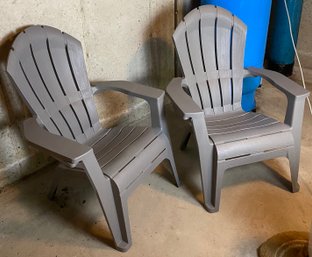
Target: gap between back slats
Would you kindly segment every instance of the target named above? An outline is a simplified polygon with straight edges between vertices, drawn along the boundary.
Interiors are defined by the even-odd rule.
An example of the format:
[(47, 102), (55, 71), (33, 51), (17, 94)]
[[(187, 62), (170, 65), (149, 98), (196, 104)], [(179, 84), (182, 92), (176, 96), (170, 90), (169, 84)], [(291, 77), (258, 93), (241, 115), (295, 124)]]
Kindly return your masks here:
[[(199, 107), (202, 108), (202, 100), (200, 96), (199, 91), (198, 85), (195, 76), (195, 72), (192, 61), (188, 40), (188, 34), (186, 30), (186, 22), (182, 21), (174, 32), (173, 37), (176, 48), (183, 70), (185, 77), (186, 82), (187, 84), (192, 98)], [(184, 18), (187, 19), (187, 16)]]
[(223, 111), (227, 112), (232, 110), (233, 96), (232, 92), (233, 88), (231, 75), (232, 75), (230, 71), (232, 68), (231, 48), (232, 44), (231, 40), (232, 38), (232, 34), (233, 16), (223, 9), (217, 8), (217, 16), (215, 24), (215, 45), (216, 57), (217, 69), (219, 72), (219, 77), (218, 81), (220, 90), (221, 100), (221, 106), (223, 107)]
[(233, 24), (232, 45), (232, 54), (233, 88), (233, 106), (234, 110), (242, 109), (241, 108), (242, 87), (243, 81), (244, 56), (246, 38), (246, 33), (247, 29), (245, 25), (238, 18), (234, 16)]
[[(39, 117), (48, 130), (54, 133), (62, 135), (68, 138), (73, 139), (72, 133), (67, 126), (63, 124), (65, 129), (61, 129), (59, 124), (50, 118), (56, 113), (58, 115), (57, 105), (55, 103), (55, 97), (52, 96), (53, 92), (47, 88), (49, 83), (46, 79), (44, 73), (40, 70), (49, 63), (47, 59), (43, 62), (39, 60), (36, 55), (38, 47), (38, 53), (42, 53), (45, 47), (40, 44), (41, 38), (44, 34), (40, 30), (38, 34), (39, 27), (32, 27), (25, 30), (14, 46), (15, 51), (17, 61), (20, 63), (20, 68), (27, 83), (30, 88), (26, 88), (26, 84), (21, 83), (17, 83), (26, 99)], [(30, 90), (45, 111), (42, 112), (32, 97), (30, 97)]]
[[(211, 101), (207, 85), (207, 81), (205, 72), (206, 68), (203, 61), (202, 54), (201, 30), (200, 27), (200, 15), (199, 11), (195, 11), (186, 16), (184, 20), (185, 21), (186, 31), (185, 38), (189, 54), (190, 63), (191, 63), (193, 71), (195, 78), (195, 84), (198, 94), (200, 101), (200, 107), (203, 109), (211, 109)], [(191, 86), (195, 87), (194, 85), (190, 85)]]
[[(92, 127), (89, 112), (85, 105), (84, 100), (73, 69), (73, 61), (78, 58), (83, 58), (78, 51), (74, 52), (75, 57), (71, 52), (71, 48), (73, 44), (77, 43), (79, 48), (79, 43), (68, 37), (65, 39), (64, 35), (61, 31), (49, 28), (45, 28), (47, 37), (47, 48), (49, 55), (58, 84), (62, 91), (63, 95), (67, 103), (61, 110), (65, 119), (73, 134), (73, 137), (79, 142), (83, 142), (96, 132), (89, 131)], [(83, 81), (85, 87), (81, 89), (89, 93), (89, 98), (92, 97), (91, 89), (87, 82)], [(82, 74), (85, 71), (81, 70)], [(88, 91), (87, 85), (89, 89)]]

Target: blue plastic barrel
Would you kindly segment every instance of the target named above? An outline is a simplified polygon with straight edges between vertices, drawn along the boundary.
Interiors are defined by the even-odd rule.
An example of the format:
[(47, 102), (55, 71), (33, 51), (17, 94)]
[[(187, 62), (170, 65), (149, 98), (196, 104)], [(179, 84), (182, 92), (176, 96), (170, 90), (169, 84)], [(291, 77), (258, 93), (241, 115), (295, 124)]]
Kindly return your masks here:
[[(273, 2), (272, 6), (272, 10), (269, 33), (268, 62), (269, 68), (277, 71), (285, 75), (290, 76), (292, 73), (294, 62), (294, 57), (295, 53), (293, 48), (292, 41), (290, 36), (289, 25), (285, 7), (284, 0), (278, 0)], [(295, 43), (297, 42), (299, 28), (302, 10), (303, 0), (286, 0), (289, 12), (292, 30)]]
[[(261, 68), (263, 67), (264, 56), (270, 15), (271, 5), (271, 0), (202, 0), (200, 4), (210, 4), (222, 7), (231, 12), (242, 20), (247, 26), (247, 33), (245, 55), (244, 63), (245, 67), (253, 66)], [(255, 97), (255, 92), (261, 81), (260, 77), (255, 78), (245, 78), (243, 85), (242, 106), (245, 111), (250, 111), (256, 108)]]

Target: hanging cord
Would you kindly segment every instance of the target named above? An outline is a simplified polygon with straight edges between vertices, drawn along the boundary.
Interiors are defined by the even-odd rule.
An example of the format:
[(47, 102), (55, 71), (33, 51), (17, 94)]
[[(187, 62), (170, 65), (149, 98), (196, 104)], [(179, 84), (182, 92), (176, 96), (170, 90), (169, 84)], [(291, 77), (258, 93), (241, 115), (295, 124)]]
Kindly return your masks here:
[[(301, 76), (302, 84), (305, 89), (306, 89), (306, 86), (303, 71), (301, 63), (295, 44), (293, 34), (290, 17), (288, 7), (286, 0), (284, 0), (285, 7), (288, 20), (289, 28), (292, 44), (296, 57), (298, 63)], [(308, 104), (311, 115), (312, 115), (312, 108), (311, 103), (309, 97), (307, 97)]]

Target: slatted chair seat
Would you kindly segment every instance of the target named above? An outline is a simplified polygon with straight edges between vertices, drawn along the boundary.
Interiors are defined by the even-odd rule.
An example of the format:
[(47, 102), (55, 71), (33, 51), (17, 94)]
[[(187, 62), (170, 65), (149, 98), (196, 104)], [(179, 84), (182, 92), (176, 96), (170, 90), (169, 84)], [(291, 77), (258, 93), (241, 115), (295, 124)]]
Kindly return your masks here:
[(274, 119), (264, 115), (260, 113), (252, 113), (254, 112), (246, 113), (242, 112), (235, 115), (231, 115), (231, 118), (222, 118), (222, 116), (217, 119), (210, 119), (210, 117), (206, 117), (206, 123), (208, 135), (215, 144), (221, 144), (234, 141), (238, 141), (252, 138), (256, 137), (285, 132), (291, 132), (291, 127)]
[[(158, 163), (154, 163), (155, 159), (167, 150), (162, 137), (161, 130), (159, 129), (148, 127), (142, 127), (120, 126), (111, 129), (100, 134), (99, 138), (89, 143), (93, 150), (96, 158), (104, 174), (113, 179), (119, 186), (121, 192), (125, 190), (130, 185), (150, 166), (156, 167)], [(144, 155), (145, 163), (140, 160), (141, 155)], [(131, 170), (128, 166), (132, 166)]]
[[(304, 108), (304, 102), (309, 93), (294, 82), (275, 72), (257, 68), (243, 66), (246, 34), (247, 29), (244, 23), (225, 9), (210, 5), (206, 5), (195, 9), (186, 15), (174, 32), (173, 37), (184, 74), (184, 78), (176, 78), (171, 81), (166, 90), (169, 96), (182, 113), (184, 119), (190, 121), (195, 134), (199, 152), (203, 195), (205, 208), (210, 212), (217, 212), (219, 208), (223, 174), (226, 169), (237, 166), (282, 156), (289, 158), (293, 193), (299, 189), (297, 182), (299, 165), (301, 128)], [(260, 113), (247, 113), (243, 111), (241, 106), (242, 86), (244, 77), (260, 75), (287, 96), (288, 104), (284, 124)], [(190, 135), (187, 131), (187, 138), (183, 141), (182, 148), (186, 147)]]
[(218, 119), (212, 119), (206, 118), (206, 124), (209, 138), (215, 145), (219, 161), (232, 159), (249, 156), (257, 153), (275, 151), (277, 147), (275, 140), (276, 135), (278, 134), (281, 141), (277, 148), (283, 148), (292, 147), (294, 142), (290, 126), (284, 124), (272, 118), (266, 116), (260, 113), (256, 113), (252, 112), (248, 113), (244, 112), (238, 112), (238, 113), (229, 117), (218, 117)]
[[(81, 46), (79, 41), (67, 34), (49, 26), (31, 26), (18, 35), (13, 44), (8, 59), (7, 70), (32, 113), (33, 117), (24, 121), (24, 131), (25, 137), (31, 144), (44, 151), (68, 167), (85, 172), (95, 190), (113, 237), (117, 249), (121, 251), (127, 251), (132, 244), (128, 214), (127, 199), (130, 193), (165, 159), (169, 160), (176, 183), (180, 185), (165, 124), (163, 111), (164, 91), (125, 81), (110, 81), (94, 83), (91, 87), (88, 79)], [(151, 127), (127, 126), (111, 128), (101, 128), (96, 108), (93, 95), (106, 90), (115, 90), (136, 97), (140, 97), (148, 102), (151, 112)], [(53, 184), (50, 194), (51, 198), (56, 192), (57, 187)]]

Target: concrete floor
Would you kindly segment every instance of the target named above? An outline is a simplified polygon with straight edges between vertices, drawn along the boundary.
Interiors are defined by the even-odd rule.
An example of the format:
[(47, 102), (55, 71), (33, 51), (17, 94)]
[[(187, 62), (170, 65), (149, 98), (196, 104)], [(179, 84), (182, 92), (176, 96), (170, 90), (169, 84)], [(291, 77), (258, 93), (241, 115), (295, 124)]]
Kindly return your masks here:
[[(48, 189), (55, 167), (51, 166), (11, 186), (4, 188), (0, 195), (0, 257), (23, 256), (50, 256), (54, 257), (69, 256), (149, 256), (159, 256), (200, 257), (213, 256), (218, 257), (257, 256), (257, 249), (262, 242), (277, 233), (290, 230), (309, 231), (312, 217), (312, 132), (312, 117), (305, 111), (299, 181), (301, 188), (300, 192), (293, 194), (288, 191), (288, 182), (282, 177), (289, 178), (288, 161), (282, 158), (231, 169), (226, 172), (223, 185), (220, 212), (210, 215), (201, 205), (202, 198), (200, 189), (199, 162), (194, 137), (185, 152), (178, 151), (178, 146), (181, 139), (180, 130), (183, 123), (173, 115), (173, 108), (168, 105), (169, 122), (171, 129), (177, 165), (183, 184), (179, 189), (175, 187), (164, 165), (160, 165), (157, 169), (129, 198), (129, 210), (133, 241), (133, 247), (126, 253), (120, 253), (112, 248), (112, 239), (95, 194), (85, 176), (65, 171), (56, 200), (52, 202), (47, 199)], [(266, 84), (257, 92), (257, 101), (260, 111), (271, 114), (277, 118), (284, 116), (282, 110), (286, 105), (286, 99), (272, 87)]]

